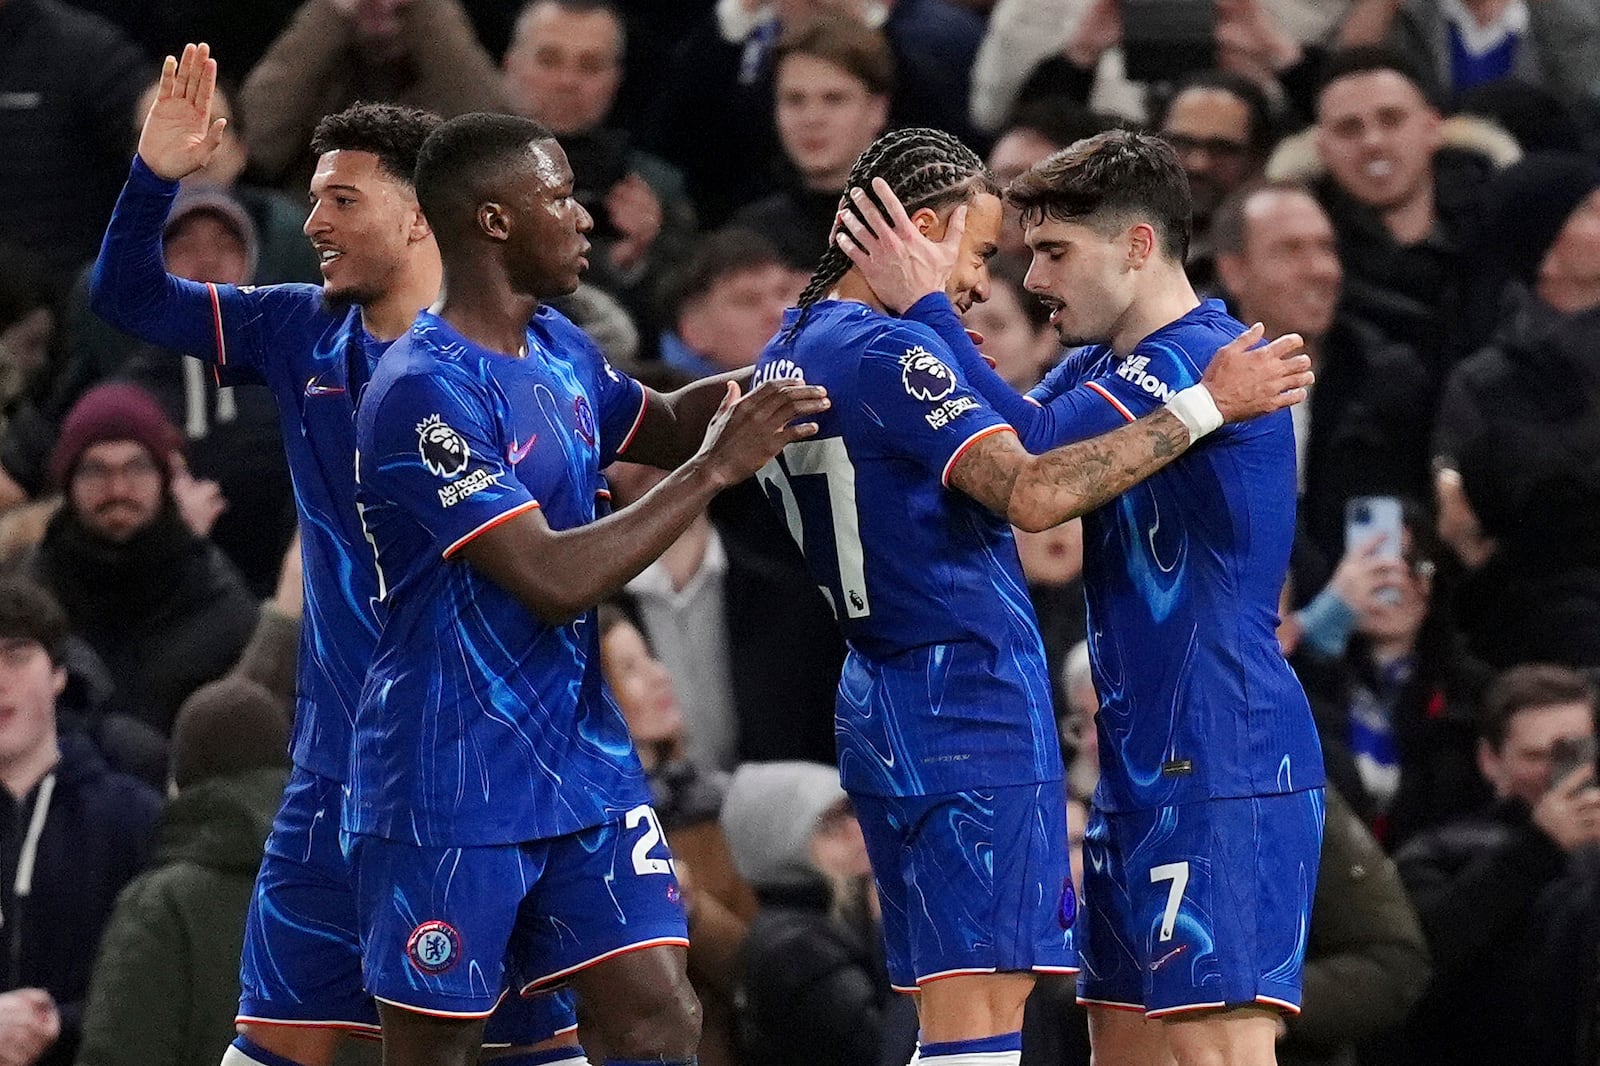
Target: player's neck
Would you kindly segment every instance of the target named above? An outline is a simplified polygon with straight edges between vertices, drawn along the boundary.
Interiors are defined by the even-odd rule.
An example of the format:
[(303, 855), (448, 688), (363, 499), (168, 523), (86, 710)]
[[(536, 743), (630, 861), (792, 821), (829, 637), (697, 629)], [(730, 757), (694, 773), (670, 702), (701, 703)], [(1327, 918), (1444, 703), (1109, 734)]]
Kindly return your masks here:
[(880, 312), (886, 311), (886, 309), (858, 270), (852, 268), (837, 284), (830, 294), (829, 298), (853, 301), (863, 303)]
[(1200, 301), (1180, 266), (1153, 265), (1145, 269), (1152, 272), (1144, 280), (1144, 289), (1133, 301), (1112, 334), (1109, 345), (1118, 356), (1127, 356), (1148, 336), (1176, 321), (1200, 306)]
[(399, 283), (381, 297), (361, 306), (362, 325), (368, 334), (379, 341), (391, 341), (407, 333), (420, 310), (432, 304), (438, 296), (441, 279), (437, 256), (428, 256), (411, 262), (399, 272)]
[(488, 350), (515, 357), (525, 355), (525, 338), (527, 326), (539, 306), (538, 298), (514, 290), (505, 274), (498, 270), (477, 269), (469, 265), (459, 269), (453, 264), (448, 269), (432, 311), (447, 322), (472, 343)]

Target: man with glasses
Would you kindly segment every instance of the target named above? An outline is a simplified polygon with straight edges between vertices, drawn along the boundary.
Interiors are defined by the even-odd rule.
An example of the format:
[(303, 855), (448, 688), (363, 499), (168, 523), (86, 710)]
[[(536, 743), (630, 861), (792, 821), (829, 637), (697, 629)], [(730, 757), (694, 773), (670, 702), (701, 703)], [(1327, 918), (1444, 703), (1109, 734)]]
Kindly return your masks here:
[(1172, 145), (1188, 178), (1193, 202), (1193, 236), (1185, 270), (1196, 289), (1208, 295), (1216, 292), (1213, 242), (1210, 233), (1212, 216), (1226, 197), (1260, 174), (1273, 143), (1273, 125), (1270, 104), (1262, 89), (1248, 79), (1221, 71), (1195, 72), (1179, 82), (1156, 118), (1160, 135)]

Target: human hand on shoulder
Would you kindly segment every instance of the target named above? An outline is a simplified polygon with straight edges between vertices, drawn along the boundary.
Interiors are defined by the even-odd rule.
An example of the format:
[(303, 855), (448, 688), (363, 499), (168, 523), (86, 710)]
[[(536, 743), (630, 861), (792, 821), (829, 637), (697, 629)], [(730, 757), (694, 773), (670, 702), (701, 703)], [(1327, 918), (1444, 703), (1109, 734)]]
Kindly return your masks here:
[(824, 389), (792, 380), (774, 380), (763, 383), (748, 394), (742, 394), (737, 382), (728, 382), (726, 395), (709, 424), (698, 455), (719, 489), (749, 479), (788, 444), (811, 437), (818, 431), (816, 423), (795, 421), (825, 411), (830, 405)]
[(1287, 334), (1257, 348), (1265, 329), (1258, 322), (1217, 352), (1201, 379), (1224, 423), (1235, 422), (1260, 416), (1304, 401), (1314, 379), (1309, 356), (1303, 353), (1303, 339), (1297, 334)]

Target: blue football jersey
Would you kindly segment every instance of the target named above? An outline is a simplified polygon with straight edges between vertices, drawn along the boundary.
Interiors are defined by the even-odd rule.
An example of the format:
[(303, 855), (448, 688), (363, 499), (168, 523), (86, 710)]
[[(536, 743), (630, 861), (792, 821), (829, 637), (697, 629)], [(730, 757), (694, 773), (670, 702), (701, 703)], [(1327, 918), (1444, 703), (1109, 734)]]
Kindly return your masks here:
[(194, 283), (165, 275), (159, 234), (179, 185), (154, 176), (136, 157), (95, 266), (92, 287), (97, 308), (131, 333), (213, 363), (221, 384), (265, 383), (275, 395), (302, 536), (305, 601), (298, 662), (298, 692), (291, 753), (297, 765), (323, 777), (344, 781), (356, 701), (378, 637), (376, 579), (355, 507), (354, 422), (356, 392), (386, 345), (365, 333), (357, 307), (325, 308), (319, 286), (292, 284), (256, 288)]
[(359, 706), (344, 819), (346, 830), (430, 846), (506, 844), (558, 836), (612, 820), (651, 799), (621, 713), (602, 679), (593, 611), (562, 625), (545, 624), (510, 593), (454, 555), (476, 535), (531, 508), (540, 508), (552, 530), (570, 529), (594, 521), (604, 484), (600, 471), (623, 449), (644, 415), (645, 393), (638, 383), (614, 371), (577, 327), (550, 308), (541, 308), (526, 333), (527, 357), (512, 358), (479, 348), (433, 314), (424, 313), (381, 360), (357, 413), (357, 495), (376, 554), (385, 623)]
[[(1104, 811), (1131, 811), (1216, 798), (1237, 798), (1308, 789), (1324, 784), (1321, 751), (1306, 698), (1276, 639), (1278, 597), (1285, 579), (1295, 527), (1296, 465), (1291, 414), (1286, 410), (1213, 432), (1168, 467), (1084, 518), (1084, 571), (1093, 675), (1100, 703), (1097, 725), (1103, 776), (1094, 802)], [(1102, 345), (1073, 352), (1017, 409), (1015, 392), (980, 364), (975, 350), (958, 351), (958, 362), (997, 407), (1006, 389), (1025, 444), (1035, 452), (1104, 433), (1159, 407), (1174, 393), (1198, 381), (1215, 353), (1245, 329), (1214, 299), (1148, 336), (1124, 359)], [(921, 305), (913, 311), (929, 310), (931, 325), (945, 310)], [(939, 334), (951, 335), (948, 319), (940, 319)]]
[(793, 377), (827, 388), (831, 403), (814, 438), (790, 444), (758, 477), (802, 550), (814, 579), (832, 604), (850, 649), (841, 680), (836, 725), (842, 783), (851, 791), (879, 796), (910, 796), (1058, 780), (1062, 772), (1042, 642), (1007, 521), (946, 484), (963, 450), (985, 435), (1011, 431), (959, 375), (943, 342), (931, 331), (852, 302), (826, 301), (813, 306), (801, 330), (792, 333), (796, 310), (757, 361), (756, 380)]

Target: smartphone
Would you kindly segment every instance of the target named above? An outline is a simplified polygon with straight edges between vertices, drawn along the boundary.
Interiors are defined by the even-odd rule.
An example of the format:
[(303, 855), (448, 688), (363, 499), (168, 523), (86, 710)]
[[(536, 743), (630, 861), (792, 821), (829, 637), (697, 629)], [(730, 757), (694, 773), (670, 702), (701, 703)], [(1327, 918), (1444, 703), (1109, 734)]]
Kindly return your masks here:
[(1550, 758), (1550, 787), (1554, 786), (1582, 767), (1594, 763), (1596, 759), (1596, 745), (1594, 737), (1563, 737), (1552, 742)]
[[(1346, 552), (1363, 548), (1375, 537), (1382, 537), (1377, 549), (1377, 558), (1398, 562), (1402, 558), (1403, 540), (1403, 509), (1399, 498), (1390, 496), (1362, 496), (1349, 499), (1346, 504), (1345, 545)], [(1378, 594), (1380, 601), (1392, 604), (1400, 601), (1400, 589), (1390, 587), (1381, 589)]]
[(1130, 80), (1152, 82), (1173, 81), (1192, 71), (1213, 69), (1216, 65), (1215, 27), (1216, 17), (1214, 0), (1122, 0), (1123, 28), (1122, 44), (1127, 75)]

